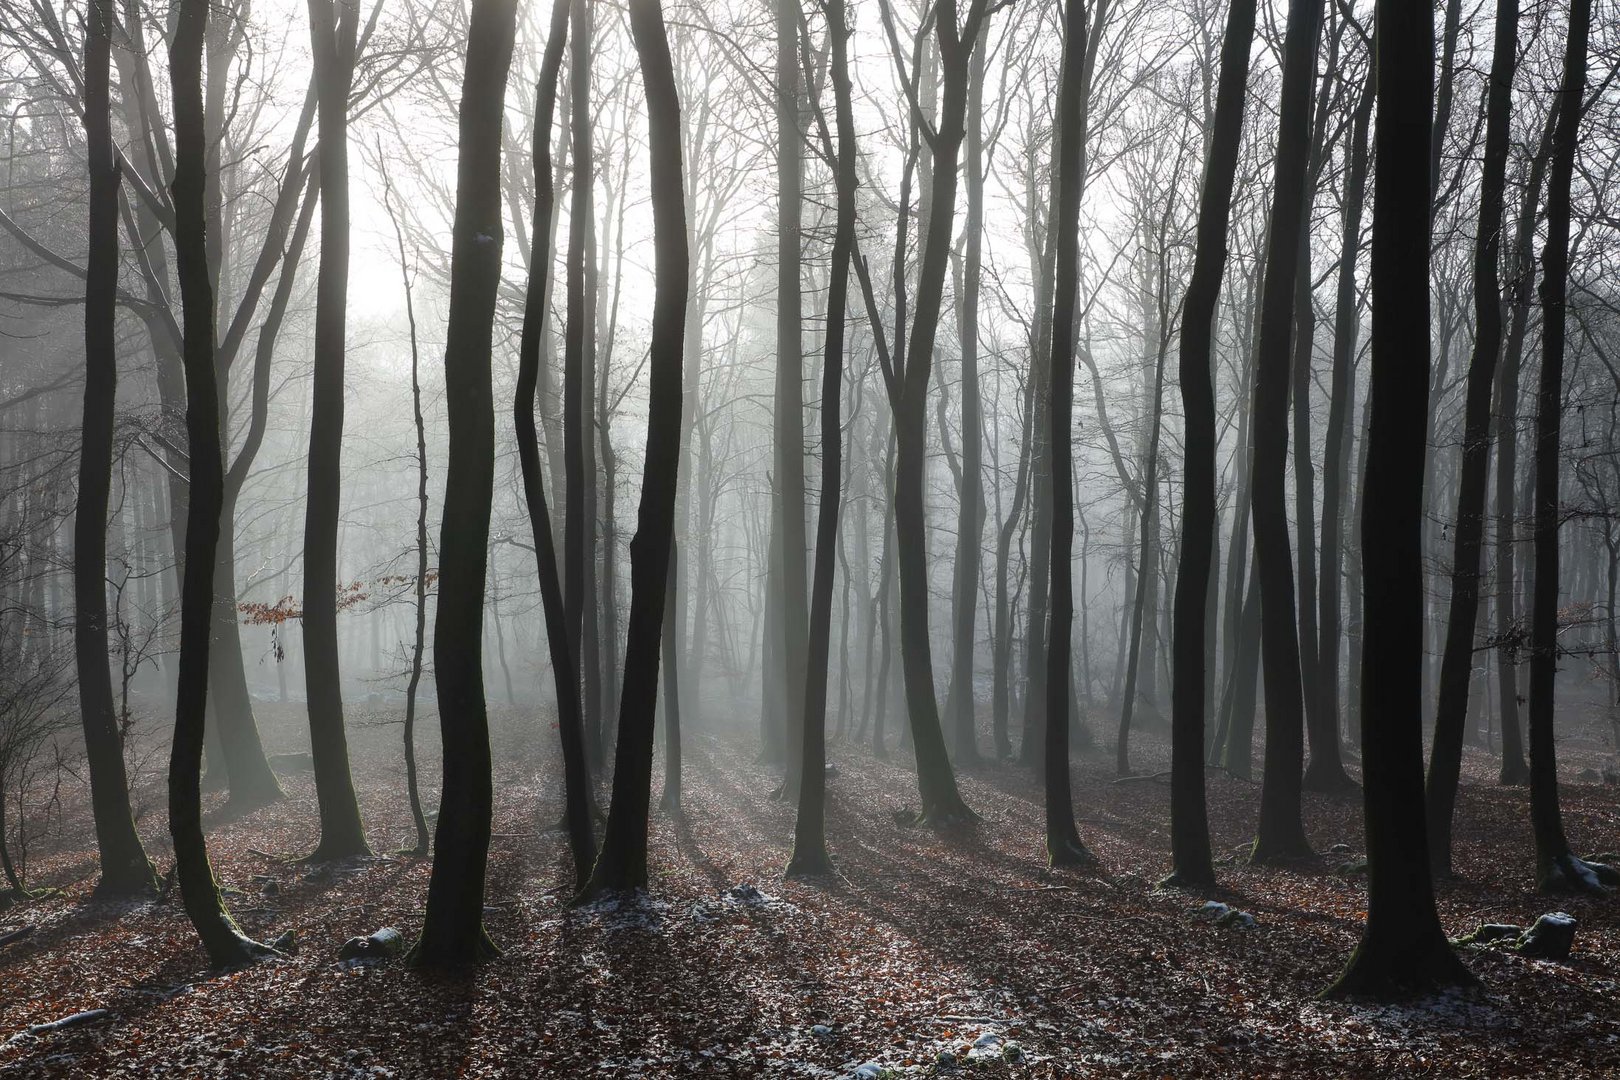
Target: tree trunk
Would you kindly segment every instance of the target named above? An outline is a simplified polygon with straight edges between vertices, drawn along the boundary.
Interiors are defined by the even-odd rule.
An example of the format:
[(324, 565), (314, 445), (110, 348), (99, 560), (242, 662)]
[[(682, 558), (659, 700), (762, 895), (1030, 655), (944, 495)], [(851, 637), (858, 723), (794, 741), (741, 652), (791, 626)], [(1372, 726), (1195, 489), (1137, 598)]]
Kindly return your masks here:
[(311, 749), (320, 813), (320, 841), (309, 860), (341, 859), (370, 854), (350, 771), (341, 693), (337, 623), (338, 566), (337, 555), (341, 494), (341, 456), (344, 416), (347, 290), (349, 269), (348, 112), (357, 27), (357, 6), (325, 0), (309, 0), (312, 51), (318, 89), (319, 181), (321, 204), (321, 253), (317, 284), (308, 484), (304, 545), (303, 631)]
[(1046, 844), (1050, 866), (1095, 865), (1096, 859), (1081, 840), (1073, 816), (1069, 746), (1073, 611), (1072, 550), (1074, 531), (1072, 420), (1078, 281), (1078, 241), (1083, 163), (1083, 69), (1087, 38), (1086, 8), (1080, 0), (1070, 0), (1064, 15), (1064, 52), (1059, 94), (1053, 167), (1058, 187), (1055, 248), (1055, 280), (1050, 357), (1049, 473), (1052, 485), (1051, 594), (1047, 647), (1044, 758)]
[(1543, 891), (1604, 891), (1591, 867), (1573, 855), (1562, 824), (1557, 787), (1555, 720), (1555, 683), (1560, 649), (1558, 639), (1560, 477), (1563, 379), (1572, 179), (1585, 88), (1591, 0), (1571, 0), (1559, 109), (1547, 179), (1546, 228), (1539, 297), (1542, 313), (1541, 370), (1538, 390), (1534, 468), (1534, 582), (1531, 614), (1529, 716), (1531, 820), (1535, 840), (1538, 887)]
[[(558, 713), (558, 724), (564, 764), (564, 819), (574, 866), (576, 889), (585, 885), (596, 856), (590, 776), (577, 665), (569, 630), (539, 452), (536, 407), (550, 280), (551, 260), (532, 260), (527, 286), (514, 403), (514, 421), (526, 504), (534, 543)], [(535, 188), (531, 249), (539, 251), (544, 238), (550, 235), (555, 217), (555, 193), (551, 155), (551, 128), (557, 105), (559, 73), (567, 40), (570, 14), (570, 0), (555, 0), (537, 85), (532, 157)]]
[(1427, 787), (1427, 825), (1432, 865), (1437, 875), (1450, 876), (1452, 869), (1452, 822), (1459, 778), (1480, 601), (1480, 573), (1490, 452), (1492, 392), (1502, 335), (1501, 299), (1498, 272), (1514, 73), (1517, 61), (1519, 0), (1496, 0), (1495, 37), (1486, 120), (1486, 133), (1473, 264), (1474, 343), (1467, 379), (1463, 446), (1455, 525), (1450, 605)]
[(1367, 921), (1361, 941), (1328, 995), (1390, 1000), (1476, 982), (1446, 941), (1435, 906), (1423, 818), (1422, 673), (1423, 635), (1423, 472), (1417, 466), (1426, 454), (1429, 410), (1429, 208), (1426, 158), (1432, 121), (1434, 44), (1432, 7), (1395, 0), (1378, 0), (1376, 53), (1378, 112), (1372, 242), (1371, 421), (1362, 529), (1367, 634), (1363, 650), (1362, 738), (1368, 878)]
[(75, 600), (74, 635), (80, 704), (101, 873), (94, 895), (107, 898), (151, 895), (156, 889), (156, 875), (136, 831), (130, 806), (123, 749), (109, 666), (106, 555), (107, 520), (115, 423), (119, 168), (114, 158), (110, 119), (110, 37), (114, 16), (112, 0), (93, 0), (86, 15), (84, 114), (90, 191), (85, 293), (85, 390), (74, 534), (73, 581)]
[(682, 357), (689, 260), (683, 202), (679, 103), (659, 0), (630, 0), (629, 19), (641, 69), (649, 120), (649, 151), (655, 250), (647, 440), (637, 532), (631, 544), (632, 588), (612, 801), (601, 851), (586, 895), (647, 886), (647, 833), (660, 639), (670, 563), (681, 421)]
[(1322, 6), (1320, 0), (1290, 0), (1285, 42), (1273, 205), (1266, 256), (1254, 399), (1253, 528), (1260, 593), (1266, 728), (1265, 757), (1259, 823), (1251, 860), (1262, 863), (1310, 854), (1301, 818), (1303, 715), (1299, 644), (1295, 620), (1295, 599), (1286, 506), (1285, 469), (1287, 458), (1291, 336), (1306, 179), (1310, 92)]
[(493, 797), (488, 717), (482, 674), (482, 620), (494, 471), (494, 423), (491, 366), (494, 314), (501, 275), (503, 238), (500, 175), (504, 94), (515, 37), (516, 9), (513, 0), (474, 0), (467, 33), (466, 62), (459, 113), (457, 194), (451, 257), (451, 291), (446, 332), (445, 377), (450, 440), (440, 541), (439, 597), (434, 625), (434, 659), (443, 749), (443, 778), (433, 866), (422, 933), (408, 957), (415, 967), (453, 971), (497, 953), (483, 928), (482, 915)]
[(1345, 182), (1339, 266), (1337, 276), (1333, 353), (1325, 443), (1321, 529), (1320, 613), (1318, 632), (1318, 707), (1324, 725), (1331, 725), (1336, 734), (1341, 730), (1340, 683), (1341, 611), (1345, 501), (1353, 439), (1351, 420), (1355, 412), (1355, 359), (1360, 322), (1355, 276), (1368, 168), (1369, 129), (1376, 92), (1376, 64), (1370, 61), (1368, 75), (1352, 120), (1347, 178)]
[(803, 740), (807, 642), (806, 549), (804, 451), (802, 317), (802, 214), (803, 132), (799, 51), (800, 0), (773, 0), (776, 18), (777, 236), (776, 364), (774, 397), (773, 490), (778, 506), (779, 560), (774, 567), (779, 575), (780, 660), (784, 681), (778, 691), (785, 720), (787, 772), (782, 798), (796, 802), (802, 762), (799, 754)]
[(835, 102), (836, 217), (827, 299), (827, 317), (821, 400), (822, 475), (809, 623), (809, 651), (803, 707), (802, 767), (793, 852), (786, 871), (788, 877), (824, 874), (832, 871), (825, 838), (826, 707), (833, 583), (842, 493), (842, 386), (850, 265), (856, 237), (857, 153), (847, 49), (851, 32), (844, 0), (830, 0), (826, 10)]
[(1214, 879), (1205, 797), (1203, 743), (1206, 718), (1205, 670), (1213, 643), (1207, 620), (1218, 515), (1216, 500), (1217, 433), (1212, 361), (1214, 319), (1227, 255), (1227, 234), (1241, 133), (1256, 9), (1255, 0), (1234, 0), (1228, 9), (1214, 119), (1200, 200), (1194, 264), (1183, 307), (1178, 373), (1184, 408), (1185, 499), (1174, 606), (1172, 693), (1171, 873), (1165, 883), (1185, 887), (1212, 884)]
[(681, 709), (679, 684), (680, 668), (676, 647), (678, 632), (675, 625), (679, 551), (678, 543), (672, 537), (670, 549), (670, 567), (666, 576), (662, 636), (663, 695), (665, 708), (665, 769), (660, 811), (668, 816), (677, 817), (681, 815), (682, 765)]
[(225, 908), (209, 859), (202, 826), (200, 780), (212, 614), (212, 590), (223, 490), (223, 466), (214, 349), (214, 306), (206, 243), (205, 135), (201, 68), (208, 13), (206, 0), (180, 0), (170, 51), (170, 75), (174, 113), (175, 166), (171, 190), (174, 210), (176, 266), (183, 311), (183, 354), (186, 379), (188, 451), (190, 472), (176, 718), (168, 775), (170, 829), (183, 904), (214, 967), (243, 965), (270, 950), (242, 935)]

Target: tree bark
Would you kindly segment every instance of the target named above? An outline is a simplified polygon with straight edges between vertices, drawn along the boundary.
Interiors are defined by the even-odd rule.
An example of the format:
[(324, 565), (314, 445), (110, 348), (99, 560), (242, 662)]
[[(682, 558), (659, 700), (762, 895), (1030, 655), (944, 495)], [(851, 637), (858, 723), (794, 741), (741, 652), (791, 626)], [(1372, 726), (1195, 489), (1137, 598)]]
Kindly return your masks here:
[(1216, 104), (1199, 208), (1194, 265), (1183, 306), (1179, 360), (1179, 378), (1184, 409), (1185, 498), (1174, 605), (1172, 689), (1171, 872), (1165, 884), (1185, 887), (1212, 884), (1214, 876), (1205, 799), (1203, 747), (1206, 718), (1205, 670), (1214, 640), (1207, 636), (1210, 581), (1218, 517), (1216, 498), (1217, 428), (1212, 366), (1213, 324), (1226, 261), (1231, 202), (1240, 143), (1256, 8), (1255, 0), (1231, 0), (1225, 27)]
[(1445, 987), (1476, 984), (1443, 934), (1436, 910), (1422, 813), (1423, 473), (1429, 415), (1429, 285), (1430, 229), (1426, 159), (1432, 122), (1434, 42), (1432, 7), (1395, 0), (1378, 0), (1376, 34), (1378, 126), (1376, 131), (1372, 254), (1371, 406), (1366, 487), (1361, 523), (1367, 629), (1363, 649), (1362, 737), (1368, 877), (1367, 921), (1361, 941), (1328, 996), (1396, 999)]
[(1299, 646), (1295, 618), (1295, 598), (1286, 507), (1285, 470), (1287, 458), (1291, 336), (1306, 176), (1312, 74), (1322, 13), (1322, 0), (1290, 0), (1283, 54), (1283, 72), (1272, 213), (1266, 255), (1254, 398), (1253, 528), (1260, 597), (1265, 700), (1266, 740), (1259, 823), (1251, 861), (1265, 863), (1310, 854), (1302, 822), (1303, 713)]
[(1098, 861), (1080, 839), (1073, 815), (1069, 747), (1073, 615), (1072, 554), (1074, 527), (1072, 416), (1078, 282), (1079, 212), (1082, 192), (1084, 87), (1083, 70), (1087, 39), (1086, 9), (1081, 0), (1070, 0), (1064, 12), (1064, 51), (1057, 112), (1058, 133), (1054, 141), (1054, 167), (1058, 188), (1055, 247), (1055, 283), (1050, 354), (1049, 473), (1052, 485), (1051, 594), (1047, 646), (1044, 758), (1046, 845), (1051, 866), (1085, 866)]
[(670, 562), (680, 438), (684, 323), (690, 260), (684, 216), (679, 103), (659, 0), (630, 0), (629, 19), (642, 74), (648, 111), (650, 175), (654, 234), (654, 292), (649, 367), (648, 431), (637, 532), (631, 544), (631, 599), (612, 801), (601, 851), (585, 895), (647, 886), (647, 831), (660, 642)]
[(209, 860), (202, 826), (200, 780), (213, 601), (212, 588), (223, 491), (223, 466), (214, 349), (214, 305), (206, 241), (206, 139), (203, 113), (202, 58), (209, 6), (206, 0), (180, 0), (170, 51), (170, 75), (174, 113), (175, 164), (171, 190), (174, 209), (176, 269), (181, 293), (190, 479), (181, 608), (181, 638), (175, 727), (168, 773), (170, 829), (183, 904), (213, 966), (226, 967), (245, 964), (271, 951), (243, 935), (226, 910)]
[(84, 78), (84, 120), (90, 189), (85, 291), (85, 390), (74, 531), (73, 583), (75, 598), (74, 634), (80, 705), (101, 874), (94, 895), (108, 898), (150, 895), (156, 891), (156, 874), (135, 829), (109, 665), (106, 557), (107, 518), (112, 468), (117, 374), (118, 190), (121, 175), (113, 153), (110, 114), (110, 38), (114, 17), (112, 0), (93, 0), (87, 11)]
[(328, 0), (309, 0), (312, 51), (318, 94), (317, 120), (321, 146), (318, 165), (321, 205), (321, 253), (317, 284), (308, 484), (304, 542), (303, 636), (311, 748), (320, 814), (320, 839), (310, 861), (341, 859), (370, 854), (350, 772), (341, 693), (337, 623), (338, 566), (337, 555), (341, 493), (341, 456), (344, 416), (347, 292), (349, 267), (348, 110), (357, 28), (357, 7)]
[(1530, 635), (1529, 735), (1531, 821), (1535, 840), (1538, 887), (1543, 891), (1605, 891), (1591, 868), (1572, 853), (1562, 822), (1556, 768), (1555, 685), (1560, 648), (1558, 638), (1560, 575), (1559, 526), (1563, 378), (1572, 181), (1586, 81), (1587, 49), (1590, 30), (1590, 0), (1571, 0), (1558, 115), (1547, 176), (1546, 227), (1539, 298), (1542, 312), (1541, 370), (1538, 390), (1534, 468), (1534, 575)]
[(1455, 524), (1450, 604), (1426, 794), (1427, 824), (1432, 865), (1438, 876), (1452, 873), (1452, 824), (1460, 771), (1480, 602), (1480, 577), (1490, 453), (1492, 394), (1502, 336), (1501, 296), (1498, 275), (1514, 73), (1517, 63), (1519, 0), (1496, 0), (1495, 37), (1486, 116), (1486, 131), (1473, 264), (1474, 345), (1467, 378), (1463, 445)]
[(493, 956), (497, 951), (483, 929), (482, 915), (493, 797), (488, 718), (482, 672), (482, 622), (494, 470), (494, 424), (491, 367), (494, 315), (501, 274), (503, 234), (500, 177), (504, 91), (512, 55), (516, 21), (515, 0), (473, 0), (467, 34), (466, 64), (459, 110), (457, 195), (452, 237), (450, 299), (446, 333), (445, 372), (449, 443), (440, 543), (439, 598), (434, 625), (434, 658), (443, 749), (443, 782), (423, 930), (407, 959), (416, 967), (451, 971)]

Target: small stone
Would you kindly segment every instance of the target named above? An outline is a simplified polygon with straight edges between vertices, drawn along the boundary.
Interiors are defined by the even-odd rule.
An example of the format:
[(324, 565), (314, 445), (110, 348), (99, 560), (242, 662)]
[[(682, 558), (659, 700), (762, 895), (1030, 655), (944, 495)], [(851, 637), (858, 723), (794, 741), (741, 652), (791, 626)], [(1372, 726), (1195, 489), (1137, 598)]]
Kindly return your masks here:
[(1002, 1048), (1002, 1056), (1003, 1060), (1011, 1063), (1019, 1062), (1024, 1059), (1024, 1053), (1023, 1049), (1019, 1043), (1015, 1041), (1008, 1041)]
[(397, 929), (386, 927), (366, 936), (358, 936), (348, 939), (339, 950), (338, 959), (344, 961), (389, 959), (404, 953), (405, 941), (402, 934)]
[(270, 941), (269, 946), (276, 951), (287, 955), (294, 956), (298, 954), (298, 945), (295, 930), (289, 929)]

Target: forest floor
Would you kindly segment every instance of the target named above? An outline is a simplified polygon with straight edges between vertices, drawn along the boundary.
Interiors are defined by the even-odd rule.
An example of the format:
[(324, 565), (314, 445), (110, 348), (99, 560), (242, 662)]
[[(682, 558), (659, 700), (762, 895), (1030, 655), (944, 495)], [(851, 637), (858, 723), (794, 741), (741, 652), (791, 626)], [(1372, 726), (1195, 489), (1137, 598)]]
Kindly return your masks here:
[[(497, 716), (497, 801), (486, 926), (504, 954), (463, 980), (428, 979), (396, 963), (338, 964), (343, 939), (393, 925), (410, 937), (420, 928), (429, 862), (391, 854), (324, 871), (291, 862), (315, 843), (312, 780), (303, 770), (283, 774), (290, 799), (210, 830), (215, 865), (243, 928), (262, 939), (294, 929), (300, 953), (230, 974), (210, 973), (178, 902), (87, 907), (95, 867), (91, 850), (36, 850), (29, 863), (33, 883), (59, 891), (0, 912), (0, 934), (30, 925), (34, 933), (0, 949), (0, 1076), (196, 1077), (1171, 1076), (1591, 1076), (1620, 1074), (1620, 900), (1540, 897), (1533, 892), (1526, 790), (1496, 787), (1494, 759), (1470, 749), (1459, 811), (1457, 879), (1439, 890), (1443, 923), (1456, 936), (1487, 922), (1527, 923), (1560, 907), (1580, 920), (1572, 960), (1554, 964), (1499, 950), (1469, 953), (1483, 991), (1396, 1007), (1318, 1002), (1360, 936), (1365, 881), (1349, 867), (1362, 853), (1360, 796), (1307, 796), (1307, 832), (1325, 855), (1288, 869), (1252, 869), (1242, 862), (1259, 788), (1212, 770), (1208, 789), (1221, 889), (1197, 894), (1156, 888), (1167, 868), (1168, 785), (1160, 778), (1112, 784), (1111, 756), (1076, 760), (1075, 789), (1082, 834), (1103, 863), (1100, 873), (1046, 871), (1039, 789), (1013, 764), (963, 768), (963, 794), (983, 820), (965, 837), (896, 824), (896, 813), (916, 804), (909, 759), (834, 744), (828, 831), (839, 874), (823, 884), (784, 882), (793, 811), (770, 797), (777, 780), (744, 746), (701, 735), (689, 740), (684, 816), (653, 820), (653, 889), (641, 901), (570, 908), (553, 764), (521, 749), (550, 739), (527, 715)], [(1607, 755), (1597, 719), (1565, 741), (1563, 799), (1567, 830), (1580, 853), (1620, 848), (1618, 791), (1591, 778)], [(394, 725), (374, 722), (354, 738), (363, 807), (378, 851), (408, 842)], [(170, 861), (156, 778), (149, 776), (142, 829), (160, 866)], [(298, 709), (262, 708), (272, 752), (300, 745)], [(1155, 774), (1168, 765), (1163, 740), (1142, 734), (1135, 748), (1138, 770)], [(1198, 917), (1206, 899), (1252, 914), (1251, 929)], [(58, 1030), (29, 1033), (29, 1027), (97, 1008), (107, 1013)], [(70, 807), (67, 835), (89, 835)]]

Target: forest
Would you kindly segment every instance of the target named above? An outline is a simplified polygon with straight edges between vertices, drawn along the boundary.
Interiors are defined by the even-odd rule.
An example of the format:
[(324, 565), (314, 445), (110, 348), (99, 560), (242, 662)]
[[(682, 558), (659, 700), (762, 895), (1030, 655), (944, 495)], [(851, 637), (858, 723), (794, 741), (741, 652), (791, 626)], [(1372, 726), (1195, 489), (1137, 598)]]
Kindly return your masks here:
[(0, 0), (0, 1077), (750, 1077), (1615, 1076), (1620, 1055), (1620, 1), (1557, 0)]

